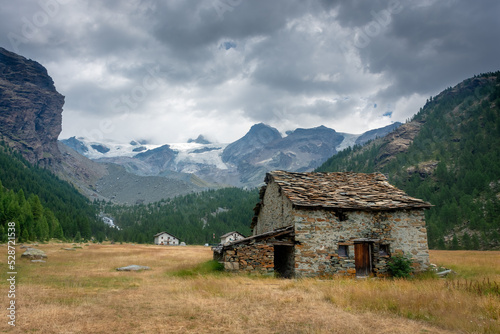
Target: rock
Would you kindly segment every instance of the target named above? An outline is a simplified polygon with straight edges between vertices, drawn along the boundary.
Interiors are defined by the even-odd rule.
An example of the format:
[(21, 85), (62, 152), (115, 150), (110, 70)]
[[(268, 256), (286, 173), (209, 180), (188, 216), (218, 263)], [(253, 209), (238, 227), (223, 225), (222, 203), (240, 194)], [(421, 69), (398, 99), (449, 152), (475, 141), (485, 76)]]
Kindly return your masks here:
[(32, 263), (44, 263), (47, 262), (41, 259), (34, 259), (36, 260), (31, 260)]
[(453, 276), (456, 275), (456, 272), (452, 271), (454, 270), (448, 269), (440, 272), (437, 272), (436, 275), (442, 278), (445, 277), (449, 276), (449, 275)]
[(424, 179), (429, 176), (433, 174), (438, 165), (438, 161), (432, 160), (428, 161), (427, 161), (419, 163), (417, 167), (413, 166), (407, 168), (407, 172), (410, 176), (414, 174), (418, 173), (422, 179)]
[(207, 140), (204, 136), (200, 134), (196, 139), (194, 139), (190, 138), (187, 142), (189, 143), (193, 143), (204, 144), (211, 144), (211, 142)]
[(0, 90), (2, 94), (2, 100), (0, 104), (0, 132), (7, 143), (18, 150), (28, 161), (44, 166), (49, 166), (55, 161), (60, 161), (61, 155), (57, 146), (57, 139), (62, 129), (62, 107), (64, 103), (64, 97), (56, 91), (53, 81), (43, 66), (36, 62), (0, 48)]
[(44, 251), (38, 249), (32, 248), (27, 248), (25, 252), (20, 256), (22, 257), (26, 257), (30, 259), (38, 259), (47, 258), (47, 256)]
[(147, 266), (133, 265), (129, 265), (129, 266), (117, 268), (116, 270), (119, 271), (135, 271), (146, 270), (150, 270), (151, 268)]
[(397, 154), (402, 153), (407, 151), (414, 139), (419, 133), (421, 127), (423, 123), (416, 121), (411, 121), (413, 122), (406, 123), (398, 127), (397, 129), (390, 133), (381, 140), (383, 144), (380, 149), (375, 161), (378, 167), (383, 166), (387, 164), (395, 158)]

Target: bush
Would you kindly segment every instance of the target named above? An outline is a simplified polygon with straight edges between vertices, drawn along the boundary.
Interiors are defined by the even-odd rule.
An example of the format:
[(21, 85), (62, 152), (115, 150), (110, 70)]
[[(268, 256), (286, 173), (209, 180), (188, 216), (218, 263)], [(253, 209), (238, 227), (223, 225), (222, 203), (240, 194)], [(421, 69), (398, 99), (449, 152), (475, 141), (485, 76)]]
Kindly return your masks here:
[(411, 258), (402, 254), (398, 254), (391, 257), (388, 263), (389, 270), (392, 276), (398, 278), (408, 278), (412, 273), (412, 262)]

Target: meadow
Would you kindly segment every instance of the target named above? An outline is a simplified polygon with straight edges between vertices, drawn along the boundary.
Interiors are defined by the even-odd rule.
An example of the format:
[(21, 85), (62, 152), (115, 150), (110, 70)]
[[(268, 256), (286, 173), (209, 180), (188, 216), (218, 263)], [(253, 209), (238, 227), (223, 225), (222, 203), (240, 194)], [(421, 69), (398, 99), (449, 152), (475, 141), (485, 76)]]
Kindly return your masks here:
[[(215, 270), (210, 262), (212, 255), (210, 248), (201, 246), (175, 247), (123, 244), (83, 244), (74, 251), (63, 250), (73, 244), (50, 243), (37, 246), (49, 256), (45, 263), (33, 263), (20, 257), (23, 251), (17, 246), (16, 277), (16, 327), (7, 325), (8, 290), (7, 247), (0, 247), (6, 254), (1, 257), (0, 270), (2, 299), (0, 332), (15, 333), (290, 333), (500, 333), (500, 296), (494, 288), (500, 281), (500, 251), (431, 251), (431, 262), (454, 270), (458, 274), (452, 278), (440, 279), (430, 275), (422, 275), (409, 280), (356, 279), (282, 279), (257, 275), (231, 274)], [(116, 268), (132, 264), (148, 266), (152, 269), (136, 272), (118, 272)]]

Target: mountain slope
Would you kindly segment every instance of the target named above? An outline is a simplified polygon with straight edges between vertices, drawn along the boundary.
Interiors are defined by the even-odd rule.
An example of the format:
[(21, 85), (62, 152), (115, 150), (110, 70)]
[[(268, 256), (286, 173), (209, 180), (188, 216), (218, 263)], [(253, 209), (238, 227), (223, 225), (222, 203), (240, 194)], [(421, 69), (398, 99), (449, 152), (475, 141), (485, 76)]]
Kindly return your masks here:
[(115, 224), (119, 226), (120, 230), (115, 229), (108, 235), (110, 239), (118, 241), (141, 242), (152, 242), (152, 235), (162, 231), (167, 231), (189, 244), (218, 243), (220, 236), (230, 231), (236, 230), (245, 235), (251, 235), (250, 223), (254, 213), (252, 209), (258, 201), (258, 190), (249, 191), (238, 188), (224, 188), (185, 195), (145, 205), (137, 205), (131, 206), (102, 204), (100, 208), (106, 215), (112, 217)]
[(0, 47), (0, 137), (22, 154), (28, 161), (49, 166), (61, 158), (57, 146), (57, 138), (61, 131), (62, 117), (62, 107), (64, 103), (64, 97), (56, 91), (53, 81), (43, 66), (38, 63), (8, 51)]
[[(32, 165), (17, 153), (0, 145), (0, 181), (3, 186), (9, 190), (16, 192), (22, 191), (27, 197), (36, 196), (39, 198), (41, 205), (51, 210), (62, 228), (65, 237), (72, 238), (79, 232), (84, 238), (88, 238), (100, 232), (104, 232), (104, 225), (95, 218), (97, 214), (95, 209), (87, 199), (68, 183), (61, 180), (49, 171), (49, 170)], [(19, 233), (26, 229), (31, 233), (30, 221), (18, 216), (19, 220), (14, 219), (20, 226)]]
[(385, 137), (377, 139), (362, 147), (358, 146), (341, 152), (324, 163), (317, 171), (346, 171), (369, 172), (379, 171), (388, 175), (390, 182), (403, 189), (410, 195), (429, 201), (435, 206), (426, 213), (430, 248), (499, 248), (500, 216), (500, 72), (485, 74), (468, 79), (430, 99), (413, 119)]

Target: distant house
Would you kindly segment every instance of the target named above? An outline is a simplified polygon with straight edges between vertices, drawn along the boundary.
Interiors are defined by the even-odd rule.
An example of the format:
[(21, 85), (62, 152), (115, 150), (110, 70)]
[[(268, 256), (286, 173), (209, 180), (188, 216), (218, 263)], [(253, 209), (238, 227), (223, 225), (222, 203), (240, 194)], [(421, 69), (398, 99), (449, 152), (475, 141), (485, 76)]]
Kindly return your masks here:
[(253, 236), (214, 249), (214, 257), (223, 262), (226, 270), (250, 272), (274, 272), (283, 277), (328, 276), (355, 276), (362, 277), (371, 275), (382, 277), (389, 275), (387, 263), (394, 254), (402, 253), (411, 257), (415, 271), (425, 270), (429, 264), (428, 248), (424, 212), (431, 204), (409, 196), (401, 190), (389, 184), (384, 174), (342, 173), (297, 173), (274, 171), (266, 175), (265, 183), (260, 192), (261, 201), (257, 204), (252, 224)]
[(171, 234), (170, 234), (166, 232), (161, 232), (155, 235), (154, 236), (154, 243), (157, 245), (179, 245), (179, 239)]
[(245, 238), (245, 236), (240, 233), (236, 231), (232, 231), (221, 236), (220, 239), (220, 244), (225, 245), (235, 241), (240, 240)]

